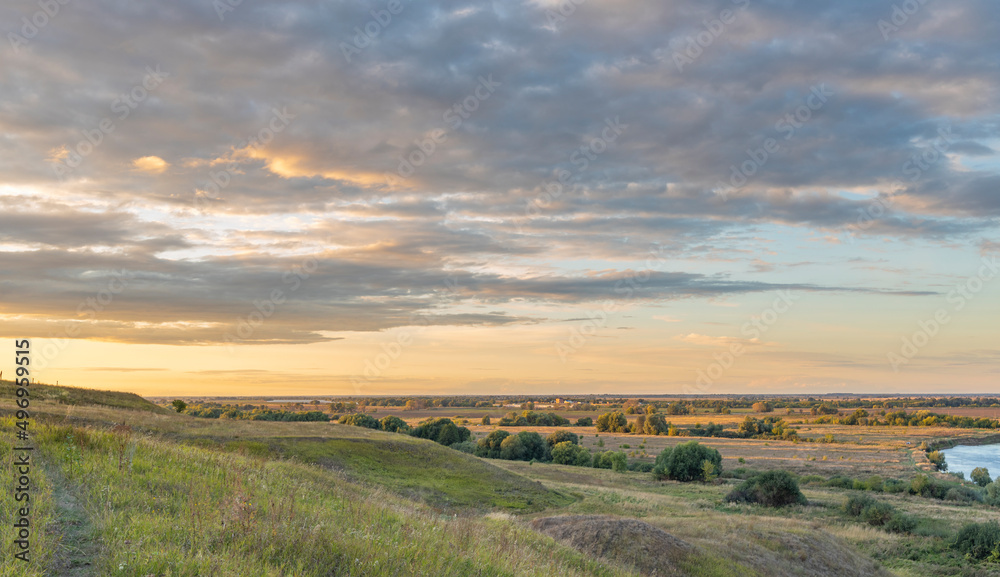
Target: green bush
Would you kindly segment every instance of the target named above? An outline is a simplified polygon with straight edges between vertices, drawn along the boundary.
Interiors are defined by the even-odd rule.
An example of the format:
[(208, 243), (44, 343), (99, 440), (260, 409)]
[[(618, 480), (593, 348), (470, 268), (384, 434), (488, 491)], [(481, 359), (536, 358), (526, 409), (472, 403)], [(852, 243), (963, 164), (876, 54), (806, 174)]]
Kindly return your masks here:
[(877, 502), (865, 508), (862, 513), (861, 518), (870, 525), (878, 527), (884, 526), (893, 516), (897, 512), (891, 504), (883, 502)]
[(459, 427), (450, 418), (438, 418), (436, 419), (429, 419), (423, 422), (417, 427), (409, 431), (409, 435), (419, 438), (429, 439), (446, 446), (469, 440), (471, 436), (471, 431), (465, 427)]
[(917, 520), (910, 516), (896, 512), (883, 527), (887, 532), (900, 533), (912, 533), (917, 525)]
[(588, 427), (593, 426), (593, 419), (590, 417), (580, 417), (576, 422), (576, 426), (583, 427)]
[(873, 498), (864, 494), (856, 494), (848, 497), (843, 507), (844, 512), (848, 515), (854, 517), (860, 517), (866, 508), (873, 505), (878, 502)]
[(706, 480), (706, 460), (714, 467), (714, 474), (718, 476), (722, 472), (721, 455), (716, 449), (701, 445), (696, 441), (690, 441), (663, 450), (657, 457), (653, 471), (656, 478), (661, 479), (667, 478), (673, 480), (685, 482), (700, 480)]
[(984, 499), (982, 494), (977, 490), (970, 487), (962, 486), (950, 488), (945, 495), (945, 500), (963, 503), (973, 503), (982, 502)]
[(572, 465), (577, 466), (590, 466), (592, 460), (590, 451), (583, 447), (566, 441), (557, 444), (552, 448), (551, 453), (552, 462), (556, 464)]
[(611, 469), (617, 472), (623, 472), (628, 470), (627, 460), (625, 454), (619, 451), (606, 451), (608, 452), (598, 453), (593, 455), (592, 465), (594, 468)]
[(501, 441), (500, 452), (500, 458), (506, 460), (530, 460), (526, 458), (527, 450), (522, 441), (520, 435), (510, 435)]
[(470, 441), (462, 441), (464, 442), (455, 443), (449, 446), (451, 448), (457, 450), (461, 452), (470, 454), (474, 454), (477, 447), (477, 443)]
[(1000, 524), (996, 520), (985, 523), (973, 523), (965, 525), (960, 531), (951, 548), (961, 552), (968, 558), (976, 560), (983, 560), (1000, 561)]
[(409, 431), (410, 427), (402, 418), (390, 415), (385, 417), (381, 421), (381, 429), (388, 432), (393, 432), (404, 433)]
[(945, 461), (945, 455), (940, 451), (932, 451), (927, 454), (928, 460), (940, 471), (947, 471), (947, 464)]
[(338, 422), (342, 424), (379, 430), (382, 427), (379, 421), (370, 415), (362, 413), (356, 413), (342, 416)]
[(1000, 506), (1000, 482), (995, 481), (986, 486), (986, 502), (993, 506)]
[(525, 453), (522, 460), (548, 461), (551, 459), (549, 446), (543, 438), (537, 432), (529, 431), (522, 431), (517, 434), (524, 448)]
[(726, 496), (726, 502), (755, 503), (770, 507), (779, 507), (796, 504), (806, 504), (807, 500), (801, 492), (795, 479), (789, 472), (780, 470), (762, 473), (746, 480)]

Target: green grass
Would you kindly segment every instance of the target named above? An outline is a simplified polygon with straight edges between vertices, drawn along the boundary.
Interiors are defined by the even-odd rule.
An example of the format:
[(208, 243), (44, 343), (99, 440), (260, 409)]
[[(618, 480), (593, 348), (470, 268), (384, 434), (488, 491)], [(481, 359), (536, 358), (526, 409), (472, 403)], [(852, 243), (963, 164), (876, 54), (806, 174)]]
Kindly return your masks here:
[[(171, 412), (133, 393), (107, 391), (34, 383), (29, 388), (32, 402), (39, 401), (50, 401), (66, 405), (81, 406), (101, 406), (165, 414)], [(0, 399), (15, 399), (16, 389), (12, 381), (0, 381)]]
[[(38, 437), (45, 456), (81, 489), (101, 545), (96, 574), (111, 577), (132, 577), (136, 575), (293, 576), (471, 575), (494, 576), (625, 576), (634, 574), (587, 558), (510, 520), (465, 516), (443, 516), (429, 508), (367, 484), (357, 484), (336, 473), (302, 463), (261, 459), (232, 453), (210, 451), (165, 441), (64, 426), (45, 426)], [(134, 446), (133, 456), (120, 467), (119, 451), (129, 454)]]

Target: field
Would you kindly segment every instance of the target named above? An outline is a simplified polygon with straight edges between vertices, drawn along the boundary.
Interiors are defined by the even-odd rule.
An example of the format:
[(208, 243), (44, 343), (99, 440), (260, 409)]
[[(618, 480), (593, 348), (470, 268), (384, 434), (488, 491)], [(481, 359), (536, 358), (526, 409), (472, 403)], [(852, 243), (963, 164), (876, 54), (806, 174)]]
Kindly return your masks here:
[[(798, 430), (799, 440), (715, 438), (697, 439), (721, 452), (723, 476), (710, 482), (661, 481), (647, 473), (474, 457), (428, 440), (328, 422), (282, 422), (194, 418), (132, 396), (47, 386), (33, 403), (32, 434), (39, 456), (32, 474), (34, 507), (33, 563), (27, 567), (7, 561), (13, 553), (10, 524), (0, 528), (4, 560), (0, 576), (361, 575), (466, 575), (891, 576), (998, 576), (998, 565), (970, 561), (950, 547), (963, 524), (996, 519), (998, 510), (981, 503), (942, 500), (900, 492), (865, 492), (915, 520), (909, 532), (889, 532), (843, 514), (841, 505), (855, 492), (825, 483), (837, 474), (862, 481), (874, 475), (907, 483), (920, 474), (957, 484), (952, 476), (934, 472), (920, 443), (989, 439), (997, 432), (949, 427), (869, 427), (814, 423), (808, 414), (781, 415)], [(726, 502), (725, 496), (747, 475), (779, 468), (797, 475), (808, 504), (779, 508)], [(651, 462), (661, 450), (692, 440), (688, 437), (598, 433), (594, 427), (528, 427), (504, 427), (507, 432), (572, 430), (591, 451), (621, 450), (634, 462)], [(485, 413), (498, 420), (508, 409), (431, 408), (408, 411), (379, 410), (374, 416), (399, 415), (414, 425), (429, 417), (465, 418), (475, 441), (499, 428), (478, 423)], [(12, 479), (13, 404), (7, 383), (0, 386), (0, 474)], [(734, 426), (753, 412), (735, 411), (731, 414), (671, 415), (671, 423), (685, 427), (712, 422)], [(14, 514), (12, 496), (6, 491), (0, 502), (5, 520)], [(598, 412), (558, 412), (572, 420)]]

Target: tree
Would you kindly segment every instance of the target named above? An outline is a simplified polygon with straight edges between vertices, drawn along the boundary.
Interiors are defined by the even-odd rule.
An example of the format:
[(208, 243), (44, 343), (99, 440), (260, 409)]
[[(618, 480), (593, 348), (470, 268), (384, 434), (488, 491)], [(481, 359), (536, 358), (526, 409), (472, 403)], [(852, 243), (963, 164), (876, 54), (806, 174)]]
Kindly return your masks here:
[(476, 456), (490, 458), (500, 458), (501, 446), (502, 442), (511, 435), (507, 431), (499, 430), (495, 430), (485, 437), (479, 440), (475, 452)]
[(590, 417), (581, 417), (576, 421), (576, 426), (581, 427), (588, 427), (593, 426), (593, 419)]
[(410, 428), (408, 424), (402, 419), (396, 416), (391, 415), (384, 417), (381, 421), (381, 427), (383, 431), (402, 433), (408, 432)]
[(379, 430), (381, 427), (380, 421), (369, 415), (364, 413), (355, 413), (341, 417), (338, 422), (342, 424), (367, 428)]
[(537, 432), (529, 431), (522, 431), (517, 434), (524, 448), (525, 452), (523, 459), (526, 460), (548, 461), (551, 459), (549, 446), (543, 438)]
[(942, 452), (938, 451), (932, 451), (927, 454), (928, 460), (940, 471), (947, 471), (947, 464), (945, 461), (945, 456)]
[(981, 467), (976, 467), (971, 473), (971, 480), (981, 487), (985, 487), (992, 482), (988, 469)]
[(181, 413), (185, 411), (188, 405), (184, 401), (179, 399), (175, 399), (172, 404), (177, 413)]
[(611, 469), (617, 472), (622, 472), (627, 471), (627, 460), (625, 454), (619, 451), (608, 451), (593, 455), (592, 465), (594, 468)]
[(599, 416), (596, 423), (596, 430), (599, 432), (628, 432), (628, 422), (625, 414), (619, 411), (606, 413)]
[(501, 442), (500, 453), (500, 458), (506, 460), (525, 460), (526, 453), (526, 449), (523, 444), (519, 435), (512, 435), (507, 437)]
[(577, 434), (567, 431), (560, 430), (552, 433), (546, 439), (547, 444), (551, 447), (563, 442), (569, 442), (575, 445), (579, 444), (579, 437)]
[(667, 433), (670, 427), (670, 423), (667, 423), (663, 415), (657, 413), (646, 415), (646, 417), (642, 433), (649, 435), (659, 435)]
[(485, 415), (482, 417), (481, 424), (483, 425), (487, 425), (487, 426), (491, 424), (491, 420), (489, 415)]
[(654, 468), (654, 477), (658, 479), (668, 479), (685, 482), (700, 480), (705, 480), (706, 460), (712, 467), (715, 474), (721, 473), (721, 454), (715, 449), (701, 445), (696, 441), (690, 441), (671, 448), (664, 449), (657, 457)]
[(752, 405), (752, 411), (759, 413), (769, 413), (774, 411), (773, 405), (771, 403), (762, 401), (763, 402), (757, 402)]
[(555, 444), (552, 448), (552, 462), (558, 464), (580, 466), (589, 466), (591, 463), (591, 453), (585, 448), (567, 441)]

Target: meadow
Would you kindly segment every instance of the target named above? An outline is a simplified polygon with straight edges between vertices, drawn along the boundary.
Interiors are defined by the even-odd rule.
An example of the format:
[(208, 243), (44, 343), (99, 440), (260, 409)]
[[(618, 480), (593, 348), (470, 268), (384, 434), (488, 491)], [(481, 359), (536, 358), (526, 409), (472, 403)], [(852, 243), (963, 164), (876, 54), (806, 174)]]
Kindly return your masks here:
[[(721, 452), (722, 474), (705, 482), (662, 481), (651, 473), (477, 457), (425, 439), (331, 422), (284, 422), (197, 418), (134, 396), (47, 386), (33, 403), (32, 435), (40, 458), (32, 473), (34, 507), (33, 562), (28, 566), (12, 562), (11, 526), (1, 527), (3, 561), (0, 576), (358, 575), (545, 575), (834, 576), (1000, 576), (1000, 564), (970, 559), (952, 546), (963, 526), (997, 519), (1000, 509), (972, 500), (943, 499), (887, 489), (890, 478), (906, 485), (922, 477), (959, 488), (964, 482), (933, 467), (924, 448), (928, 444), (991, 440), (997, 431), (948, 427), (882, 427), (816, 423), (810, 414), (781, 414), (798, 432), (798, 440), (718, 438), (694, 439)], [(439, 407), (407, 411), (377, 409), (375, 416), (398, 415), (414, 426), (429, 418), (450, 418), (470, 429), (473, 444), (494, 431), (574, 432), (588, 451), (622, 451), (631, 464), (652, 463), (661, 450), (691, 441), (692, 437), (598, 432), (594, 426), (502, 427), (481, 424), (483, 415), (497, 420), (512, 409)], [(726, 496), (745, 479), (769, 469), (792, 472), (808, 502), (780, 508), (728, 501)], [(845, 501), (863, 494), (912, 521), (910, 529), (897, 532), (845, 513)], [(0, 475), (12, 479), (13, 406), (5, 382), (0, 388)], [(733, 428), (754, 411), (669, 416), (672, 424), (687, 427), (712, 421)], [(0, 511), (5, 519), (14, 514), (11, 494), (0, 495)], [(556, 411), (572, 420), (601, 411)]]

